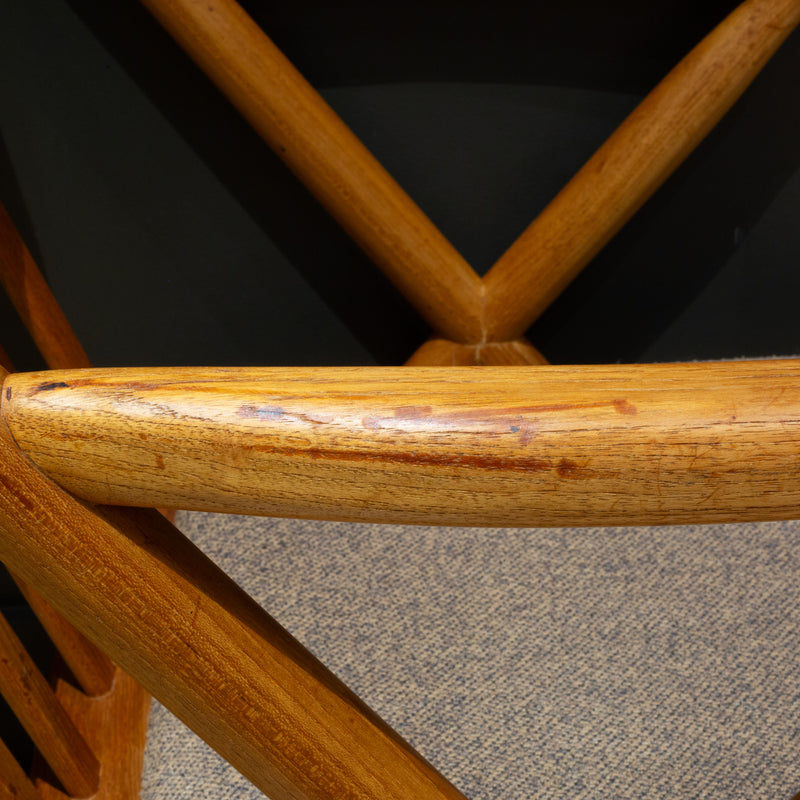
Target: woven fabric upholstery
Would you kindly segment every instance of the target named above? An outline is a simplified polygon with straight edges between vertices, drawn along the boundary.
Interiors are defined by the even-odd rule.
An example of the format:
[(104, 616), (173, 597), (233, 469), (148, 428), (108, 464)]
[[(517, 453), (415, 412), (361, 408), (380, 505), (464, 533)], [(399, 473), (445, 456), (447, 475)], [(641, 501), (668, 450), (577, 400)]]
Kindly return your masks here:
[[(800, 788), (800, 606), (797, 602), (797, 576), (800, 572), (800, 523), (650, 528), (555, 530), (491, 530), (361, 525), (180, 513), (177, 525), (473, 800), (548, 798), (791, 798)], [(151, 717), (142, 800), (263, 797), (162, 708), (156, 705)]]

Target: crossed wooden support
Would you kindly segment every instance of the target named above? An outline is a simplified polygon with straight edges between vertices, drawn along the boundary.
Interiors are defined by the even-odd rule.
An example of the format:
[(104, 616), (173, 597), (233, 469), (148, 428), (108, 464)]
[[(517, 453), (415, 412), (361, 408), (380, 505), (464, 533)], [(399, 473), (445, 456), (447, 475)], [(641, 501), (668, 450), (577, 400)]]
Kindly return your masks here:
[(423, 346), (407, 363), (418, 365), (481, 364), (540, 364), (546, 361), (524, 337), (525, 331), (683, 160), (733, 104), (800, 19), (800, 5), (794, 0), (747, 0), (698, 45), (660, 83), (490, 269), (483, 281), (478, 275), (261, 30), (233, 0), (142, 0), (170, 33), (434, 329), (436, 341)]
[[(3, 377), (0, 423), (0, 558), (14, 572), (85, 692), (62, 685), (54, 702), (0, 618), (0, 686), (37, 734), (41, 752), (70, 797), (134, 798), (148, 702), (143, 692), (108, 659), (122, 666), (275, 800), (351, 798), (464, 800), (453, 787), (158, 514), (148, 510), (95, 505), (90, 502), (150, 504), (158, 497), (208, 510), (275, 511), (312, 516), (321, 510), (355, 519), (371, 502), (375, 521), (421, 510), (443, 523), (464, 521), (465, 503), (447, 496), (470, 480), (468, 495), (507, 491), (477, 524), (530, 524), (531, 514), (542, 512), (545, 524), (573, 524), (591, 507), (601, 520), (616, 519), (608, 497), (631, 492), (618, 460), (639, 452), (645, 481), (660, 490), (619, 517), (633, 522), (680, 519), (683, 512), (714, 519), (792, 516), (800, 504), (795, 437), (785, 434), (799, 426), (800, 364), (648, 367), (638, 384), (631, 367), (527, 370), (522, 383), (506, 393), (506, 374), (491, 370), (461, 380), (450, 371), (407, 370), (409, 377), (388, 381), (376, 372), (149, 371), (146, 383), (137, 372), (73, 370)], [(435, 335), (409, 358), (409, 365), (538, 365), (546, 361), (523, 335), (530, 325), (676, 167), (731, 105), (800, 19), (800, 0), (746, 0), (666, 77), (481, 279), (234, 0), (142, 0), (430, 324)], [(0, 210), (0, 279), (52, 369), (85, 368), (89, 363), (8, 217)], [(47, 781), (34, 788), (0, 745), (0, 788), (26, 798), (65, 796)], [(336, 484), (317, 489), (342, 460), (371, 462), (351, 469), (367, 496), (342, 498)], [(538, 455), (530, 455), (526, 413), (542, 424)], [(255, 403), (267, 393), (308, 404), (297, 409)], [(575, 505), (563, 483), (600, 480), (600, 491), (578, 490)], [(431, 408), (397, 407), (397, 393), (416, 399), (424, 389)], [(126, 726), (135, 738), (132, 756), (119, 762)], [(580, 425), (570, 428), (557, 414), (578, 409)], [(702, 467), (690, 482), (680, 480), (689, 459)], [(627, 400), (613, 393), (620, 381), (632, 389)], [(462, 407), (466, 390), (482, 414)], [(206, 474), (193, 471), (208, 457), (215, 460)], [(444, 498), (435, 511), (424, 502), (437, 494)], [(580, 460), (589, 451), (598, 461), (588, 468)], [(733, 493), (746, 467), (748, 485)], [(704, 479), (723, 497), (704, 494)], [(396, 492), (375, 492), (384, 479)], [(408, 513), (411, 489), (422, 492)]]

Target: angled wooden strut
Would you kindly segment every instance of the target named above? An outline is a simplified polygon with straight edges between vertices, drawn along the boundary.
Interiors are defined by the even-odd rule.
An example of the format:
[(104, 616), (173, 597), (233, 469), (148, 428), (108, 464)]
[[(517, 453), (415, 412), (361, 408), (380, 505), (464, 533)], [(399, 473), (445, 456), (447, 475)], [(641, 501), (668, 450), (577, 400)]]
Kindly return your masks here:
[(31, 373), (8, 376), (3, 387), (2, 412), (17, 443), (43, 471), (72, 492), (93, 502), (146, 506), (161, 502), (187, 509), (357, 521), (502, 526), (657, 524), (795, 518), (800, 510), (800, 479), (796, 467), (800, 427), (800, 360), (690, 364), (515, 368), (512, 383), (506, 368), (329, 368), (101, 370)]
[(274, 800), (337, 800), (344, 798), (383, 800), (463, 800), (462, 796), (440, 776), (165, 519), (153, 510), (92, 508), (72, 497), (40, 473), (16, 446), (4, 425), (0, 425), (0, 557), (39, 591), (75, 625)]
[(321, 97), (236, 2), (225, 0), (198, 3), (191, 0), (142, 0), (145, 5), (308, 188), (403, 293), (435, 330), (456, 341), (476, 342), (482, 339), (481, 325), (480, 278)]
[(484, 331), (489, 342), (518, 338), (669, 176), (725, 114), (800, 21), (800, 0), (746, 0), (697, 46), (654, 89), (488, 272), (483, 281), (485, 292)]

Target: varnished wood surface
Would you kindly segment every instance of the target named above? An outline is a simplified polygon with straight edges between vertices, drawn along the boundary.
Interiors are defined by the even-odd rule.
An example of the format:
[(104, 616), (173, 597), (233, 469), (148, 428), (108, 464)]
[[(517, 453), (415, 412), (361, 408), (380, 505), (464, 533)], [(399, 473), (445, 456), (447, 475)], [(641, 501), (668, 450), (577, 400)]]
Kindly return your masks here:
[(85, 499), (123, 505), (162, 504), (191, 509), (332, 519), (439, 524), (523, 526), (649, 524), (795, 518), (800, 511), (800, 360), (695, 364), (449, 368), (186, 369), (66, 371), (9, 375), (3, 387), (3, 413), (18, 444), (47, 475)]
[(28, 461), (0, 420), (0, 527), (0, 558), (45, 597), (60, 612), (274, 800), (411, 800), (463, 800), (462, 796), (424, 762), (317, 661), (155, 510), (91, 508), (62, 491)]
[(84, 637), (24, 582), (12, 576), (25, 599), (34, 612), (61, 656), (69, 667), (73, 675), (85, 693), (90, 697), (103, 695), (111, 689), (116, 669), (109, 659)]
[[(74, 368), (90, 366), (90, 362), (39, 269), (4, 208), (0, 204), (0, 282), (48, 365), (53, 368)], [(9, 362), (3, 365), (6, 370), (11, 366)]]
[[(55, 695), (101, 762), (100, 784), (92, 800), (139, 800), (150, 702), (150, 696), (135, 680), (121, 670), (117, 670), (114, 679), (113, 689), (101, 697), (89, 697), (77, 690), (64, 674), (56, 679)], [(67, 796), (57, 787), (46, 769), (37, 769), (35, 765), (36, 784), (41, 800), (67, 800)]]
[(76, 798), (88, 798), (94, 794), (99, 784), (100, 763), (64, 710), (44, 677), (34, 664), (5, 618), (0, 614), (0, 689), (6, 701), (68, 793)]
[(484, 325), (487, 339), (501, 341), (519, 337), (697, 145), (737, 99), (800, 20), (799, 0), (747, 0), (706, 37), (647, 97), (506, 252), (484, 277), (486, 300)]
[(449, 338), (462, 341), (481, 341), (480, 278), (357, 138), (234, 0), (141, 0), (152, 13), (333, 216), (396, 285), (434, 329)]

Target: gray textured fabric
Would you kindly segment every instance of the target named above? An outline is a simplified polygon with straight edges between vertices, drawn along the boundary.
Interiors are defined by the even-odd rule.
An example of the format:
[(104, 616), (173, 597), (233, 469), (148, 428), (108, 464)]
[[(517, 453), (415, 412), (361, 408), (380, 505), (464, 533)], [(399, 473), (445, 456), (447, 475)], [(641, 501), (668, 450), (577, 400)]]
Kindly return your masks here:
[[(800, 617), (796, 580), (800, 565), (800, 523), (652, 528), (556, 530), (485, 530), (357, 525), (180, 513), (178, 524), (193, 540), (472, 799), (583, 798), (791, 798), (800, 788)], [(142, 799), (263, 797), (160, 706), (151, 717)]]

